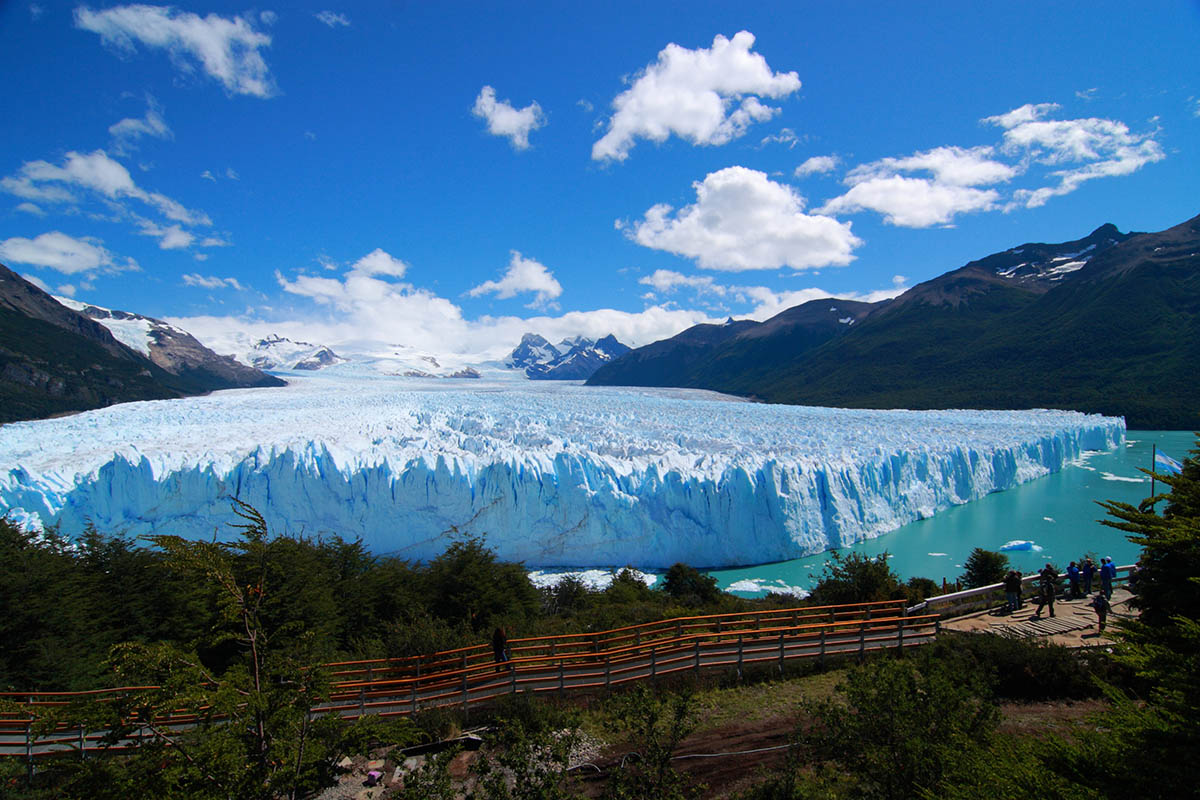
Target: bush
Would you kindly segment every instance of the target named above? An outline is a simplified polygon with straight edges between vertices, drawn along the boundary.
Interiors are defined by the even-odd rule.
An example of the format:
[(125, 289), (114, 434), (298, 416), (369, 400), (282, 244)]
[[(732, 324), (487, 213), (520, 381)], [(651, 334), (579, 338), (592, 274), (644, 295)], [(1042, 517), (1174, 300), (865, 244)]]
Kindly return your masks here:
[(964, 563), (965, 571), (960, 579), (966, 589), (981, 587), (1001, 583), (1011, 567), (1007, 554), (976, 547), (972, 551)]
[(990, 685), (992, 694), (998, 699), (1025, 702), (1048, 700), (1083, 699), (1101, 696), (1103, 691), (1097, 679), (1117, 680), (1123, 677), (1107, 654), (1095, 651), (1083, 652), (1041, 641), (1025, 639), (1014, 639), (988, 633), (944, 633), (931, 648), (930, 657), (943, 661), (959, 673), (973, 675)]
[(834, 550), (831, 560), (825, 564), (824, 572), (809, 598), (818, 605), (833, 605), (870, 602), (906, 598), (906, 591), (898, 576), (889, 568), (887, 552), (871, 558), (855, 551), (844, 556)]
[(720, 591), (717, 587), (716, 579), (684, 563), (676, 563), (667, 570), (663, 577), (662, 590), (673, 599), (688, 605), (705, 605), (717, 602), (720, 598)]

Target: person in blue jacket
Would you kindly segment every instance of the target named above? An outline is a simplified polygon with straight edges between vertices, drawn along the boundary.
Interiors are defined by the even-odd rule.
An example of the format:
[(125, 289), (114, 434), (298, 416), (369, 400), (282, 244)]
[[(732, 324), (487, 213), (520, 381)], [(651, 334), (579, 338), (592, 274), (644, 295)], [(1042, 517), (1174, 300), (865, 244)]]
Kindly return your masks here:
[(1077, 599), (1081, 596), (1080, 589), (1080, 582), (1081, 572), (1076, 562), (1071, 561), (1067, 569), (1067, 575), (1069, 583), (1068, 599)]
[(1116, 577), (1116, 568), (1110, 557), (1104, 557), (1100, 568), (1101, 588), (1106, 598), (1111, 600), (1113, 589), (1113, 582)]

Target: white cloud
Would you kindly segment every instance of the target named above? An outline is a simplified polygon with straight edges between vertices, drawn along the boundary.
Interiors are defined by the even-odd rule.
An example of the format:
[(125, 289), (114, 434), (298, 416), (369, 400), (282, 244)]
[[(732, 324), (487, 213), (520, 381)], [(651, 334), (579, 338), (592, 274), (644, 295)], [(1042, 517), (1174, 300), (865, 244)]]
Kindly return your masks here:
[(791, 187), (771, 181), (764, 173), (736, 166), (710, 173), (702, 182), (693, 183), (697, 196), (696, 202), (673, 213), (672, 207), (665, 204), (654, 205), (627, 233), (633, 240), (644, 246), (693, 258), (701, 268), (737, 271), (788, 266), (796, 270), (846, 264), (854, 259), (852, 251), (862, 243), (851, 231), (851, 226), (828, 216), (803, 213), (804, 201)]
[(211, 236), (203, 238), (199, 243), (199, 246), (204, 247), (222, 247), (229, 246), (229, 242), (218, 237)]
[(28, 7), (31, 17), (35, 21), (39, 20), (44, 13), (45, 9), (39, 4), (35, 3), (31, 3)]
[(201, 178), (209, 181), (216, 182), (216, 178), (211, 171), (206, 169), (201, 174)]
[(327, 26), (331, 28), (335, 28), (339, 26), (346, 27), (350, 27), (350, 22), (346, 15), (326, 10), (321, 11), (313, 16)]
[(989, 210), (997, 207), (1000, 194), (992, 189), (983, 190), (965, 186), (942, 184), (929, 179), (895, 175), (868, 179), (856, 184), (844, 194), (827, 202), (819, 211), (827, 213), (850, 213), (867, 209), (879, 212), (888, 224), (906, 227), (920, 228), (949, 223), (955, 215), (967, 212)]
[(82, 6), (75, 10), (76, 27), (99, 34), (105, 43), (125, 53), (133, 53), (137, 41), (148, 47), (166, 49), (177, 69), (187, 73), (194, 72), (198, 63), (205, 73), (221, 82), (229, 94), (244, 94), (266, 98), (274, 93), (273, 80), (260, 50), (271, 44), (271, 37), (254, 29), (252, 23), (238, 15), (231, 19), (212, 14), (202, 17), (190, 12), (180, 12), (173, 8), (144, 5), (126, 5), (98, 11)]
[(109, 199), (133, 198), (153, 207), (167, 218), (189, 225), (211, 225), (211, 220), (205, 213), (190, 211), (178, 202), (159, 193), (145, 191), (136, 185), (127, 169), (100, 149), (88, 154), (69, 151), (62, 166), (57, 166), (43, 160), (26, 162), (15, 177), (7, 177), (0, 181), (0, 186), (11, 193), (29, 200), (38, 199), (51, 202), (67, 202), (77, 199), (62, 184), (94, 191)]
[[(1001, 196), (997, 190), (973, 188), (1008, 181), (1019, 173), (1017, 169), (992, 157), (994, 150), (990, 147), (961, 148), (940, 147), (899, 158), (889, 157), (857, 166), (848, 173), (844, 182), (851, 187), (846, 193), (827, 202), (821, 210), (828, 213), (851, 213), (867, 209), (881, 213), (888, 224), (917, 228), (949, 224), (957, 214), (995, 209)], [(928, 172), (932, 177), (912, 177), (903, 173)]]
[(183, 283), (187, 286), (198, 287), (210, 289), (231, 288), (238, 290), (244, 290), (245, 287), (235, 278), (221, 278), (213, 276), (206, 276), (195, 273), (190, 274), (184, 274), (182, 277)]
[(236, 171), (231, 168), (227, 168), (225, 171), (225, 178), (236, 181), (240, 180), (240, 176)]
[(827, 173), (833, 171), (837, 166), (839, 162), (838, 156), (831, 155), (815, 156), (809, 158), (794, 169), (794, 177), (801, 178), (811, 175)]
[(740, 31), (731, 40), (719, 35), (715, 37), (711, 48), (690, 50), (673, 43), (666, 46), (658, 55), (658, 59), (640, 72), (629, 89), (616, 96), (612, 102), (614, 112), (604, 136), (593, 145), (593, 160), (625, 160), (637, 139), (642, 138), (661, 143), (674, 134), (696, 145), (719, 145), (741, 136), (752, 123), (771, 118), (780, 110), (764, 105), (757, 97), (781, 98), (797, 91), (801, 84), (796, 72), (774, 73), (761, 55), (750, 52), (756, 38), (748, 31)]
[(14, 237), (0, 242), (0, 260), (48, 268), (66, 274), (85, 272), (114, 266), (113, 255), (96, 240), (90, 238), (78, 239), (57, 231), (40, 234), (33, 239)]
[(765, 136), (760, 142), (760, 146), (764, 146), (768, 144), (777, 143), (787, 145), (788, 149), (793, 149), (800, 141), (799, 136), (790, 128), (784, 127), (776, 134)]
[(640, 284), (650, 286), (662, 293), (670, 293), (681, 287), (689, 288), (701, 293), (711, 293), (719, 295), (725, 295), (727, 291), (726, 287), (716, 283), (711, 276), (687, 276), (675, 271), (663, 269), (659, 269), (650, 275), (638, 279)]
[(475, 101), (472, 112), (476, 116), (487, 121), (489, 134), (508, 137), (513, 147), (522, 150), (529, 148), (529, 134), (545, 124), (544, 116), (538, 103), (534, 102), (521, 109), (515, 109), (508, 100), (497, 101), (494, 87), (484, 85)]
[(847, 174), (846, 181), (847, 185), (855, 185), (872, 179), (892, 177), (903, 172), (930, 172), (936, 183), (954, 186), (989, 185), (1006, 181), (1018, 174), (1017, 169), (992, 158), (993, 148), (987, 146), (968, 148), (949, 146), (916, 153), (910, 156), (898, 158), (889, 157), (857, 166)]
[(523, 258), (519, 252), (512, 251), (509, 265), (507, 270), (499, 281), (489, 280), (469, 290), (467, 294), (472, 297), (493, 293), (502, 299), (512, 298), (518, 294), (530, 292), (535, 293), (535, 299), (526, 307), (535, 308), (547, 308), (553, 300), (562, 294), (563, 288), (547, 268), (535, 260)]
[(359, 274), (367, 276), (379, 275), (399, 278), (403, 277), (408, 267), (406, 263), (392, 256), (382, 249), (378, 248), (354, 263), (351, 268), (351, 274)]
[(41, 217), (45, 215), (45, 211), (35, 204), (30, 202), (22, 202), (15, 207), (15, 210)]
[(143, 118), (125, 118), (109, 127), (109, 133), (113, 138), (113, 150), (118, 154), (124, 155), (136, 148), (138, 140), (144, 136), (162, 139), (173, 139), (173, 133), (162, 116), (160, 108), (153, 97), (147, 96), (147, 112)]
[(1143, 166), (1165, 159), (1165, 151), (1154, 138), (1156, 131), (1140, 134), (1132, 133), (1126, 124), (1117, 120), (1090, 118), (1054, 120), (1044, 118), (1059, 107), (1054, 104), (1028, 104), (1005, 114), (984, 119), (1004, 129), (1002, 150), (1043, 165), (1065, 167), (1049, 173), (1058, 182), (1034, 190), (1024, 189), (1016, 191), (1006, 210), (1018, 207), (1031, 208), (1041, 206), (1051, 197), (1071, 193), (1088, 180), (1132, 174)]
[(62, 284), (55, 290), (59, 294), (68, 297), (74, 297), (77, 291), (76, 287), (71, 284)]
[(260, 12), (259, 17), (262, 23), (269, 26), (274, 25), (278, 20), (278, 14), (275, 12), (270, 10), (267, 10)]
[(175, 249), (184, 249), (190, 246), (194, 242), (196, 237), (190, 232), (183, 229), (177, 224), (164, 227), (146, 219), (139, 219), (138, 224), (142, 235), (159, 238), (159, 248), (166, 250)]

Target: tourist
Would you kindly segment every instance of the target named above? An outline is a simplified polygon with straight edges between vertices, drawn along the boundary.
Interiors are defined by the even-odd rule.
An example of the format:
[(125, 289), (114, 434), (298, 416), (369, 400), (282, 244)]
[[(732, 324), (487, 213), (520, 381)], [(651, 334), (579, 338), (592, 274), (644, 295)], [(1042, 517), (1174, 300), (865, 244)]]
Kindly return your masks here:
[(1013, 569), (1008, 572), (1003, 581), (1007, 602), (1006, 607), (1009, 614), (1013, 613), (1020, 609), (1020, 604), (1022, 581), (1022, 576), (1017, 570)]
[(1080, 591), (1080, 582), (1081, 572), (1075, 561), (1071, 561), (1067, 569), (1067, 573), (1069, 585), (1068, 599), (1077, 599), (1081, 596)]
[(504, 665), (510, 658), (508, 649), (506, 633), (503, 627), (497, 627), (494, 632), (492, 638), (492, 646), (496, 665), (496, 672), (502, 671)]
[(1106, 625), (1106, 621), (1108, 613), (1111, 609), (1111, 605), (1108, 599), (1103, 592), (1099, 592), (1092, 598), (1091, 605), (1097, 614), (1098, 620), (1099, 631), (1104, 632)]
[(1093, 578), (1096, 572), (1096, 566), (1093, 560), (1089, 557), (1085, 557), (1082, 562), (1081, 570), (1081, 575), (1083, 583), (1083, 590), (1085, 595), (1090, 595), (1092, 591)]
[(1048, 605), (1050, 616), (1055, 618), (1054, 603), (1059, 577), (1057, 570), (1048, 562), (1039, 573), (1039, 593), (1038, 606), (1035, 612), (1034, 617), (1040, 617), (1044, 606)]
[(1116, 568), (1110, 557), (1104, 557), (1100, 568), (1101, 588), (1103, 593), (1107, 599), (1111, 600), (1113, 589), (1113, 582), (1116, 577)]

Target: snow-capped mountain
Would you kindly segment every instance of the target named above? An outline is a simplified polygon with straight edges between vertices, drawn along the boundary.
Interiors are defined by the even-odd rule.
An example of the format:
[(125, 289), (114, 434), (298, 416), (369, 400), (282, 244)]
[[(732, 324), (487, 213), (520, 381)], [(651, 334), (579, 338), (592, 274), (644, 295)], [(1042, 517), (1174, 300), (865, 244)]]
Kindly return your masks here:
[(242, 362), (259, 369), (315, 370), (347, 361), (328, 347), (301, 341), (296, 341), (273, 334), (252, 344), (248, 351), (239, 357)]
[(264, 374), (253, 365), (246, 365), (229, 356), (219, 355), (204, 345), (188, 332), (161, 320), (130, 312), (106, 308), (65, 297), (54, 297), (57, 302), (100, 323), (122, 344), (147, 358), (161, 368), (175, 375), (189, 375), (195, 373), (206, 373), (225, 385), (211, 388), (229, 388), (243, 386), (281, 386), (283, 382)]
[(586, 379), (602, 366), (629, 351), (629, 347), (621, 343), (611, 334), (598, 340), (592, 340), (582, 336), (565, 338), (556, 346), (535, 333), (526, 333), (519, 344), (505, 361), (507, 367), (523, 370), (529, 379), (542, 380), (579, 380)]

